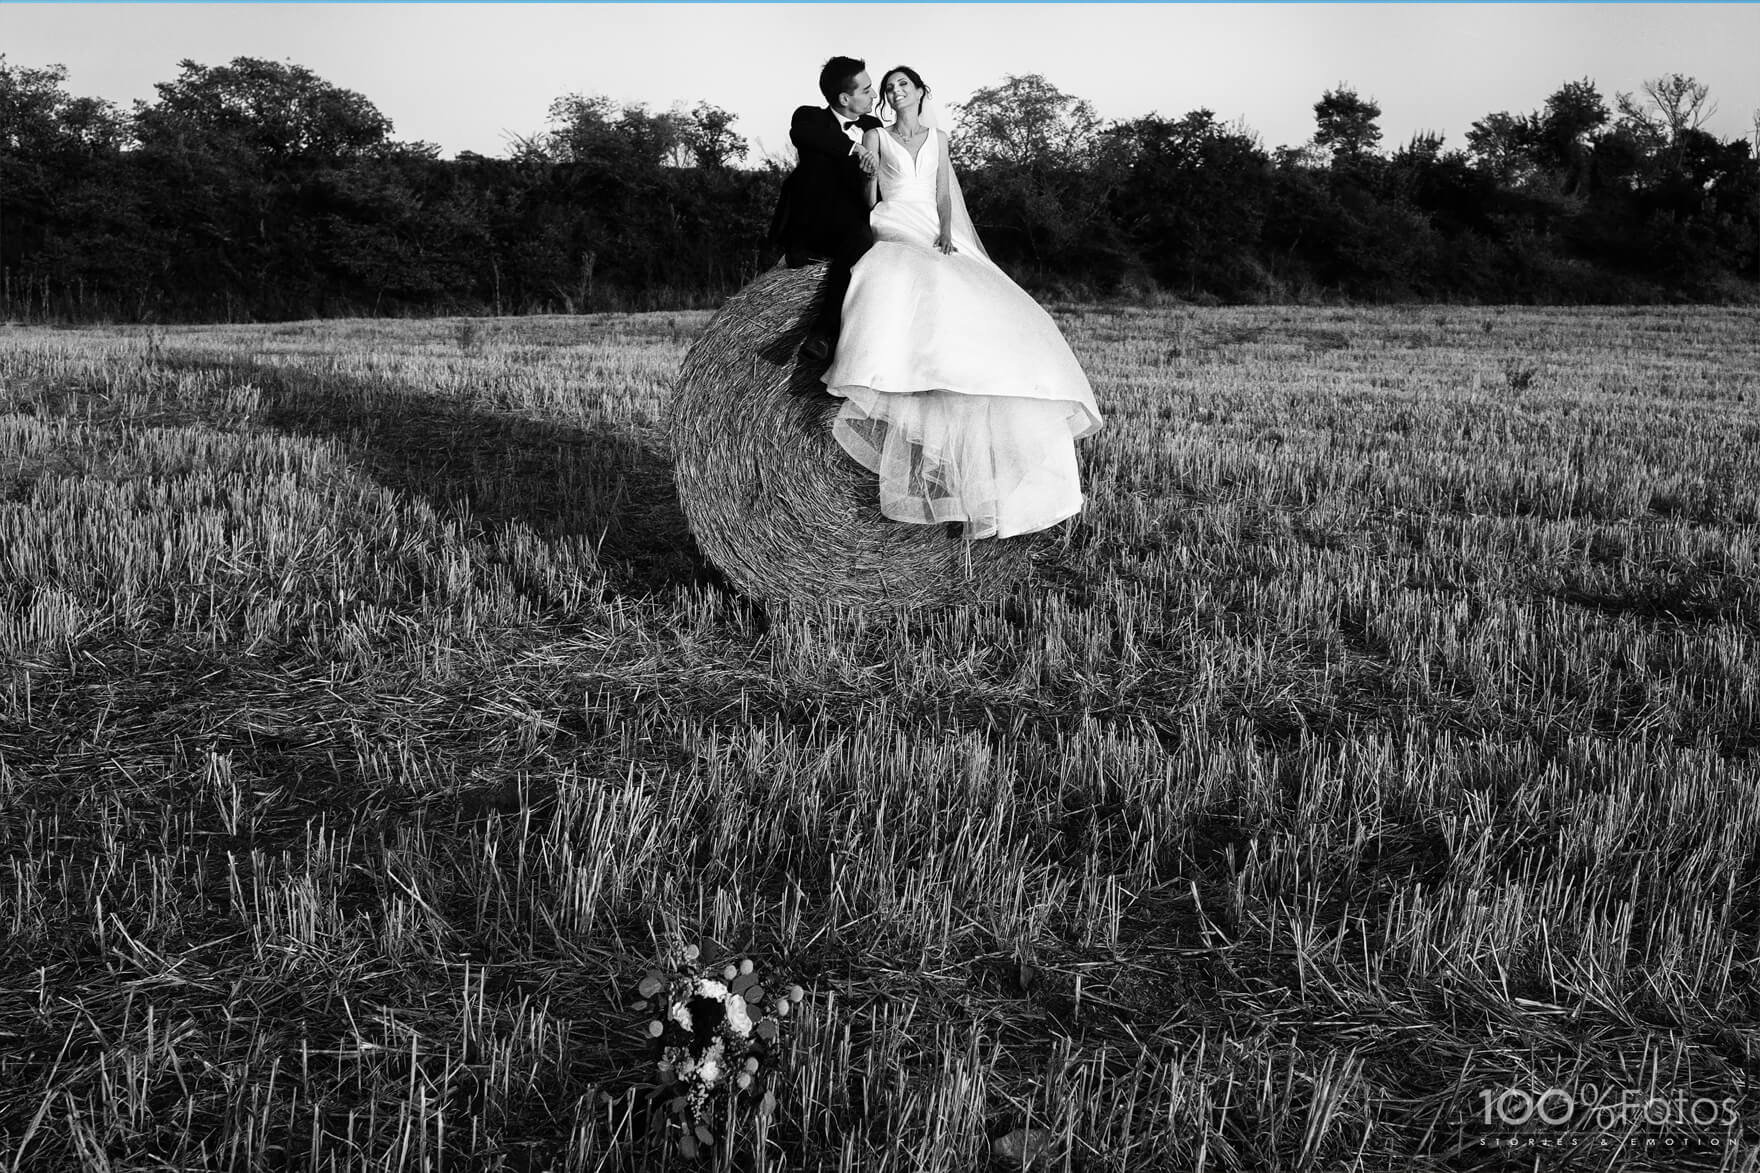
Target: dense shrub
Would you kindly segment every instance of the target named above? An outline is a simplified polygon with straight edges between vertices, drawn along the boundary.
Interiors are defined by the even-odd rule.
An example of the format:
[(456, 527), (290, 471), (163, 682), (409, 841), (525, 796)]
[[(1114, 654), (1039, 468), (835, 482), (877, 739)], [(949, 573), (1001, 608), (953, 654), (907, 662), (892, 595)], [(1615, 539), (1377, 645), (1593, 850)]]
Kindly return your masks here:
[[(179, 76), (129, 113), (64, 92), (65, 71), (0, 65), (0, 262), (7, 315), (43, 319), (254, 319), (320, 316), (580, 312), (712, 305), (776, 260), (764, 237), (785, 166), (735, 167), (747, 151), (727, 112), (704, 103), (661, 113), (571, 94), (553, 104), (549, 130), (517, 142), (507, 158), (441, 157), (432, 145), (394, 141), (391, 125), (364, 96), (332, 86), (298, 66), (241, 58), (222, 68), (183, 62)], [(1031, 75), (979, 91), (959, 111), (954, 144), (969, 204), (992, 255), (1029, 287), (1056, 297), (1171, 296), (1204, 302), (1288, 300), (1602, 302), (1753, 298), (1760, 275), (1760, 168), (1747, 141), (1722, 142), (1695, 126), (1691, 78), (1653, 82), (1649, 106), (1621, 94), (1615, 119), (1589, 81), (1567, 83), (1534, 115), (1490, 114), (1471, 128), (1467, 151), (1446, 151), (1438, 134), (1377, 154), (1379, 107), (1341, 86), (1316, 103), (1316, 144), (1268, 152), (1249, 128), (1218, 123), (1209, 110), (1104, 124), (1086, 103)]]

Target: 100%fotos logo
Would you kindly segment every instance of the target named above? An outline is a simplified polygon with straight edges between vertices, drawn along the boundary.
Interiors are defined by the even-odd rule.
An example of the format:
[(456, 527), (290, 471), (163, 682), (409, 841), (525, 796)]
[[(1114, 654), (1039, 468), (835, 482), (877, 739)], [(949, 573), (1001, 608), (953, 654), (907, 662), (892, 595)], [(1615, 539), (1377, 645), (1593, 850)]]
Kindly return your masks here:
[(1586, 1084), (1575, 1090), (1553, 1087), (1538, 1092), (1516, 1087), (1481, 1090), (1482, 1122), (1486, 1125), (1520, 1126), (1535, 1123), (1558, 1127), (1577, 1122), (1608, 1129), (1646, 1125), (1655, 1127), (1684, 1126), (1708, 1127), (1734, 1125), (1738, 1119), (1735, 1098), (1670, 1096), (1626, 1090), (1615, 1093), (1614, 1088)]

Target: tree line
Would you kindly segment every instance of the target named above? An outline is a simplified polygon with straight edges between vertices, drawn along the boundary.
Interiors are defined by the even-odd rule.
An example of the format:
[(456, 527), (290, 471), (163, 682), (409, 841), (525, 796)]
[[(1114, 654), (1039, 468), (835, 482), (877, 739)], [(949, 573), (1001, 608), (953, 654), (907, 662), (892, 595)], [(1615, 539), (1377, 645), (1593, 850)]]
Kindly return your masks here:
[[(578, 312), (713, 305), (776, 261), (765, 232), (788, 161), (751, 164), (731, 113), (707, 103), (661, 111), (576, 93), (555, 100), (545, 130), (515, 139), (501, 158), (466, 152), (445, 160), (434, 145), (395, 140), (391, 122), (367, 99), (295, 65), (241, 57), (219, 67), (182, 61), (178, 76), (131, 109), (67, 93), (65, 69), (16, 67), (0, 56), (0, 294), (8, 318), (36, 320), (252, 320), (371, 314)], [(1703, 127), (1713, 105), (1703, 84), (1677, 73), (1607, 102), (1590, 79), (1565, 83), (1535, 112), (1486, 114), (1453, 150), (1435, 133), (1383, 148), (1378, 104), (1342, 83), (1315, 102), (1312, 142), (1267, 150), (1256, 133), (1205, 110), (1111, 122), (1040, 76), (1009, 77), (955, 108), (954, 151), (971, 211), (992, 257), (1037, 291), (1079, 297), (1175, 297), (1203, 301), (1621, 302), (1752, 299), (1760, 287), (1760, 164), (1748, 139), (1721, 140)]]

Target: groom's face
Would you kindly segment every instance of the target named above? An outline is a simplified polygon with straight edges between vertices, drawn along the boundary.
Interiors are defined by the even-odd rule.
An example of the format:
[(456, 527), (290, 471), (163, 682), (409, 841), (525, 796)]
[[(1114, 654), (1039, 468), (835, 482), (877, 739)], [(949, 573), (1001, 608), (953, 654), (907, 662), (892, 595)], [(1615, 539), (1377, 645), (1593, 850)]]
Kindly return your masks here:
[(850, 116), (859, 116), (871, 113), (875, 104), (876, 95), (870, 75), (864, 70), (856, 75), (853, 80), (853, 87), (839, 96), (840, 105), (846, 108)]

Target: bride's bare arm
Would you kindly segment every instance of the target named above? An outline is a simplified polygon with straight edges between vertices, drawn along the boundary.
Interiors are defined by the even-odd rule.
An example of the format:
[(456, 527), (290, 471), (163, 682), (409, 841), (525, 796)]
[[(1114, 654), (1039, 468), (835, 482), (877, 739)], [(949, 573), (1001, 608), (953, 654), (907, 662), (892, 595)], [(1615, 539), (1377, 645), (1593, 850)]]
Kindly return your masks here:
[[(871, 210), (878, 202), (877, 176), (872, 170), (866, 175), (865, 188), (867, 205)], [(882, 131), (875, 129), (870, 129), (864, 132), (862, 145), (877, 158), (880, 148), (879, 135)]]
[(955, 250), (952, 240), (952, 206), (950, 180), (951, 168), (948, 145), (949, 138), (945, 132), (936, 129), (939, 156), (936, 180), (936, 202), (939, 225), (939, 232), (934, 245), (945, 254)]

